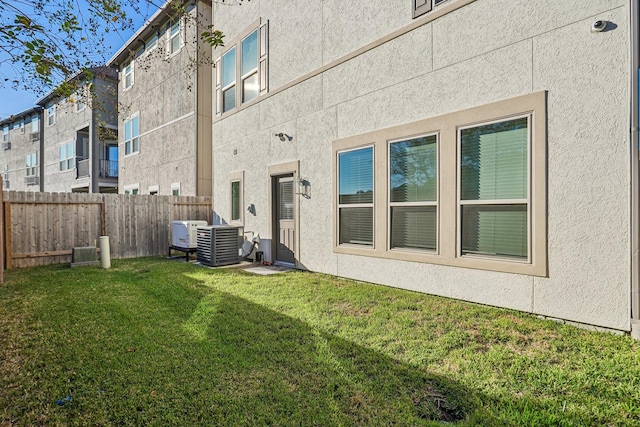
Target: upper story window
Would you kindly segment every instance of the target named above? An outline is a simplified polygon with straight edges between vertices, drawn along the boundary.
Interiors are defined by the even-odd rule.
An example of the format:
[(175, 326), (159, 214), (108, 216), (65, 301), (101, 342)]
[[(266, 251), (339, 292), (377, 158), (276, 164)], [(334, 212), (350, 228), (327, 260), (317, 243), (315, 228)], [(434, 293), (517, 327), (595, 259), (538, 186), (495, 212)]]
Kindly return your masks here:
[(48, 126), (51, 126), (55, 124), (56, 116), (55, 118), (55, 114), (56, 108), (55, 110), (55, 105), (51, 105), (53, 106), (48, 107), (47, 112), (48, 122), (47, 120)]
[(131, 184), (133, 185), (128, 185), (124, 187), (124, 194), (129, 195), (135, 195), (139, 194), (139, 184)]
[(151, 51), (157, 47), (158, 43), (158, 36), (159, 35), (155, 34), (149, 38), (145, 43), (145, 53), (147, 53)]
[(433, 8), (445, 2), (451, 0), (412, 0), (412, 10), (413, 18), (415, 18), (433, 10)]
[(20, 133), (24, 133), (25, 131), (24, 120), (21, 120), (18, 125), (20, 130)]
[(73, 141), (68, 143), (64, 144), (59, 147), (59, 152), (60, 162), (59, 160), (60, 171), (70, 170), (74, 168), (74, 145)]
[(9, 142), (9, 127), (10, 126), (7, 125), (3, 126), (3, 142)]
[(35, 115), (37, 116), (32, 116), (31, 121), (31, 133), (38, 133), (40, 129), (39, 120), (39, 116)]
[(132, 86), (134, 82), (134, 61), (128, 61), (124, 66), (122, 70), (123, 75), (124, 89), (126, 90), (132, 87)]
[(180, 195), (180, 191), (181, 185), (178, 181), (178, 183), (172, 183), (171, 186), (171, 191), (173, 196), (178, 196)]
[(182, 20), (178, 20), (169, 24), (168, 33), (167, 44), (167, 51), (170, 56), (175, 54), (179, 51), (182, 46), (182, 37), (181, 33), (182, 25)]
[(79, 88), (74, 97), (75, 101), (75, 108), (76, 112), (79, 112), (85, 109), (86, 105), (85, 100), (85, 92), (84, 88)]
[(124, 127), (125, 129), (125, 155), (133, 154), (139, 152), (139, 116), (137, 115), (125, 121)]
[(38, 167), (37, 158), (37, 153), (33, 153), (26, 156), (26, 176), (34, 176), (38, 175), (38, 174), (37, 165)]
[(229, 43), (227, 50), (216, 63), (216, 81), (217, 115), (220, 115), (254, 99), (268, 91), (267, 60), (268, 49), (267, 36), (267, 23), (258, 26), (257, 23), (253, 28), (246, 32), (234, 42)]

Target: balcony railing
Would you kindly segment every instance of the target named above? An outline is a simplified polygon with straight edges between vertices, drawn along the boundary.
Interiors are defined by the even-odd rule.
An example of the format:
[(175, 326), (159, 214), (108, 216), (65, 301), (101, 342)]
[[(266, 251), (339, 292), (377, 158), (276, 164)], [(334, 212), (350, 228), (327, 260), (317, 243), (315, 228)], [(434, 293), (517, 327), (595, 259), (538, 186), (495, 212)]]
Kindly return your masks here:
[(100, 160), (100, 177), (105, 178), (118, 178), (118, 160), (106, 160), (102, 159), (104, 160)]
[(77, 167), (76, 165), (77, 171), (77, 178), (84, 178), (90, 176), (90, 163), (89, 159), (86, 159), (81, 157), (77, 157)]

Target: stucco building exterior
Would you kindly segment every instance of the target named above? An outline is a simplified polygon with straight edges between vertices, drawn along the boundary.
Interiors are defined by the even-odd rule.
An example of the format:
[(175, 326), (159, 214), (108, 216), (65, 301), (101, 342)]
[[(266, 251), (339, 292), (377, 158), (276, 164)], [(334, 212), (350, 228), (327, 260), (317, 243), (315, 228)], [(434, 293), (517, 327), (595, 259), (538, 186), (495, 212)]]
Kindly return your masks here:
[(314, 0), (302, 3), (255, 0), (236, 7), (213, 5), (214, 25), (226, 34), (225, 47), (214, 52), (217, 66), (213, 94), (213, 144), (214, 217), (221, 223), (242, 224), (249, 235), (258, 234), (265, 259), (315, 271), (485, 304), (510, 308), (597, 327), (637, 332), (638, 294), (637, 1), (613, 0), (592, 1), (580, 0), (533, 2), (522, 0), (392, 0), (381, 3), (368, 1)]
[(91, 74), (78, 73), (70, 80), (79, 80), (78, 90), (70, 97), (57, 95), (55, 91), (49, 92), (36, 102), (42, 109), (42, 123), (43, 147), (37, 160), (42, 172), (42, 191), (51, 192), (72, 192), (113, 193), (118, 191), (117, 105), (116, 73), (108, 67), (96, 67), (91, 70)]
[(3, 181), (3, 188), (7, 190), (28, 191), (42, 191), (43, 186), (41, 165), (39, 161), (40, 156), (43, 151), (42, 126), (42, 107), (33, 107), (0, 121), (0, 128), (3, 134), (2, 146), (0, 152), (0, 165)]
[(211, 23), (211, 3), (206, 1), (185, 2), (186, 15), (174, 9), (175, 4), (168, 0), (109, 61), (108, 65), (119, 70), (118, 96), (119, 114), (120, 192), (138, 194), (211, 195), (211, 81), (212, 69), (210, 57), (211, 49), (199, 36)]

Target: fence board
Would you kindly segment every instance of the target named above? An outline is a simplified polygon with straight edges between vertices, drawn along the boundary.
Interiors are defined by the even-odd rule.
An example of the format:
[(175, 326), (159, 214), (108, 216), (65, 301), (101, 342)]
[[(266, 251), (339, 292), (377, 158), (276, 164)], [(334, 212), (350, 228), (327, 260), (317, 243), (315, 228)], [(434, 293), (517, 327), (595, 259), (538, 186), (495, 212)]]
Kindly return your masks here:
[(78, 246), (94, 246), (101, 235), (110, 236), (111, 255), (113, 259), (167, 254), (170, 238), (170, 226), (172, 220), (205, 220), (210, 222), (212, 217), (212, 199), (207, 197), (69, 193), (43, 193), (6, 191), (3, 194), (4, 226), (4, 245), (7, 268), (71, 262), (71, 248)]

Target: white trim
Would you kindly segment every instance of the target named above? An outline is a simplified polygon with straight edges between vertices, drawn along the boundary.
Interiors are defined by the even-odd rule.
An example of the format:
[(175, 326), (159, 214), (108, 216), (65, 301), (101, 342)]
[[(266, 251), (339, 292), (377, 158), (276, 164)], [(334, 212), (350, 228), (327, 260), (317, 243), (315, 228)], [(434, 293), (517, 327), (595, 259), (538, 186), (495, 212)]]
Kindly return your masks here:
[(140, 184), (138, 183), (134, 183), (136, 184), (125, 185), (123, 188), (124, 194), (133, 194), (133, 190), (137, 190), (138, 194), (140, 194)]
[(178, 197), (181, 193), (181, 183), (179, 182), (175, 182), (177, 183), (171, 183), (171, 194), (173, 195), (174, 190), (178, 189)]
[[(195, 111), (186, 114), (178, 118), (174, 119), (148, 131), (139, 134), (139, 137), (145, 136), (164, 128), (165, 127), (195, 115)], [(139, 112), (138, 112), (133, 115), (138, 114), (139, 114)]]
[(155, 194), (159, 194), (159, 185), (150, 185), (152, 186), (148, 186), (148, 193), (151, 194), (155, 192)]

